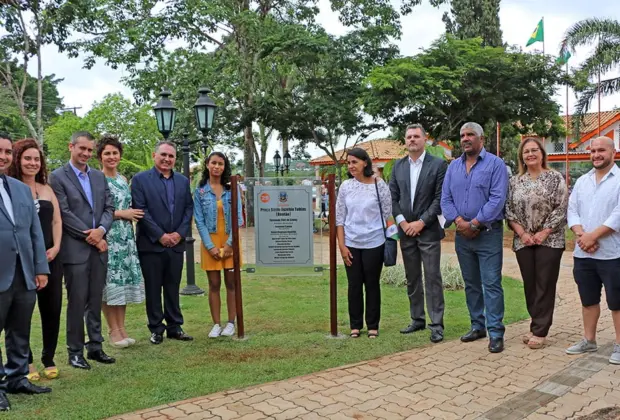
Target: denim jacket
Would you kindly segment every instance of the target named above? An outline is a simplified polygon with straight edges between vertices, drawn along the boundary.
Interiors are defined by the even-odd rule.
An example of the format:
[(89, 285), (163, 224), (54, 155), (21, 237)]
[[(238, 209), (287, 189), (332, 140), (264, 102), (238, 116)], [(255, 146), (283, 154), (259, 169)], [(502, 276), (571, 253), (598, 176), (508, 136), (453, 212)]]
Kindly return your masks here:
[[(215, 233), (217, 228), (217, 199), (208, 182), (202, 187), (197, 187), (194, 193), (194, 220), (202, 241), (207, 250), (211, 249), (215, 247), (210, 237), (210, 233)], [(226, 245), (232, 246), (231, 211), (231, 197), (232, 195), (230, 190), (224, 189), (221, 198), (223, 205), (225, 220), (225, 233), (229, 235)], [(238, 221), (240, 228), (243, 224), (243, 219), (241, 195), (238, 189)]]

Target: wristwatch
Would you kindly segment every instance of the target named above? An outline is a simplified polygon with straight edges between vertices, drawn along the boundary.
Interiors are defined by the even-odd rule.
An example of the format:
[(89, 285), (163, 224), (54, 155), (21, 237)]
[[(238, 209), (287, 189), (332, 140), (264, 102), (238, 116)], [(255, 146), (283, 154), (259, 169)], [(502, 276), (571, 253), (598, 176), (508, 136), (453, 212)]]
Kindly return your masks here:
[(480, 230), (480, 227), (476, 225), (472, 222), (470, 220), (469, 225), (471, 230), (476, 231)]

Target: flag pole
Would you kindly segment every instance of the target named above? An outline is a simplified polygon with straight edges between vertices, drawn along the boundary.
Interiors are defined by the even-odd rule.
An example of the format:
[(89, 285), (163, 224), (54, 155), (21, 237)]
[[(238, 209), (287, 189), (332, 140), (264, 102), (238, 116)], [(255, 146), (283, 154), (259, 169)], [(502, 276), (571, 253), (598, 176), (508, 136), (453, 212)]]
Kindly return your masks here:
[(601, 81), (601, 75), (600, 68), (599, 66), (598, 75), (597, 91), (598, 95), (598, 136), (601, 136), (601, 85), (600, 87)]
[(544, 15), (541, 20), (542, 22), (543, 34), (543, 38), (542, 42), (543, 46), (543, 56), (545, 53), (545, 44), (544, 27)]
[[(568, 142), (569, 135), (569, 85), (567, 82), (566, 87), (566, 126), (567, 130), (565, 140), (565, 176), (567, 188), (570, 186), (569, 171), (569, 140)], [(566, 69), (567, 77), (569, 70), (568, 61), (567, 59), (566, 65)]]

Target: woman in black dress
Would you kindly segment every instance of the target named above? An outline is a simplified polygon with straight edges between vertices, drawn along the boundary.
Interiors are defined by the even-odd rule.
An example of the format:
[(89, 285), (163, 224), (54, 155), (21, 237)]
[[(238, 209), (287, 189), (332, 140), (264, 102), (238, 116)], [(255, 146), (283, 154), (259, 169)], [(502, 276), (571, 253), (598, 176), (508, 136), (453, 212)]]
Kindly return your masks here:
[[(60, 247), (62, 232), (62, 224), (58, 202), (52, 189), (47, 183), (47, 173), (44, 156), (37, 142), (32, 139), (23, 139), (13, 145), (13, 161), (9, 170), (8, 175), (21, 181), (30, 187), (38, 212), (45, 241), (50, 272), (47, 286), (37, 292), (43, 336), (43, 348), (41, 360), (44, 366), (42, 373), (46, 378), (53, 379), (58, 378), (58, 370), (55, 364), (54, 359), (58, 341), (62, 303), (62, 265), (57, 257)], [(36, 381), (41, 378), (33, 363), (32, 350), (29, 357), (29, 380)]]

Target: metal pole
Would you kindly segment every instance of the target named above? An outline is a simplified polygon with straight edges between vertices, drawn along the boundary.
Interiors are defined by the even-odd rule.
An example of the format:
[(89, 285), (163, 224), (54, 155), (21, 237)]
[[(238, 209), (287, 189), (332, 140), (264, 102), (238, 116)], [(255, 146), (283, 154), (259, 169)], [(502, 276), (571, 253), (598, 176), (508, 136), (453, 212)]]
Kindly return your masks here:
[[(180, 292), (181, 295), (203, 295), (204, 291), (195, 285), (195, 272), (194, 249), (194, 244), (195, 240), (192, 235), (192, 230), (190, 226), (189, 235), (185, 240), (186, 244), (186, 266), (185, 270), (186, 272), (187, 284)], [(182, 149), (183, 157), (183, 169), (185, 177), (189, 180), (190, 178), (190, 148), (188, 134), (184, 132), (183, 137)]]
[[(565, 141), (565, 177), (567, 188), (570, 186), (569, 163), (569, 130), (571, 130), (569, 122), (569, 86), (567, 82), (566, 89), (566, 125), (567, 131)], [(568, 60), (566, 63), (566, 71), (568, 76), (569, 69), (568, 64)]]
[(235, 298), (237, 325), (237, 334), (240, 339), (244, 338), (244, 322), (243, 313), (242, 294), (240, 258), (239, 231), (238, 208), (240, 204), (238, 201), (238, 190), (237, 177), (233, 176), (231, 179), (231, 191), (232, 195), (231, 200), (231, 217), (233, 240), (232, 244), (233, 252), (233, 274), (235, 286)]
[(330, 332), (332, 337), (338, 336), (337, 317), (337, 257), (336, 250), (337, 246), (336, 241), (336, 226), (335, 222), (336, 210), (336, 201), (335, 182), (336, 178), (335, 174), (328, 174), (329, 209), (328, 222), (329, 220), (329, 241), (330, 263)]

